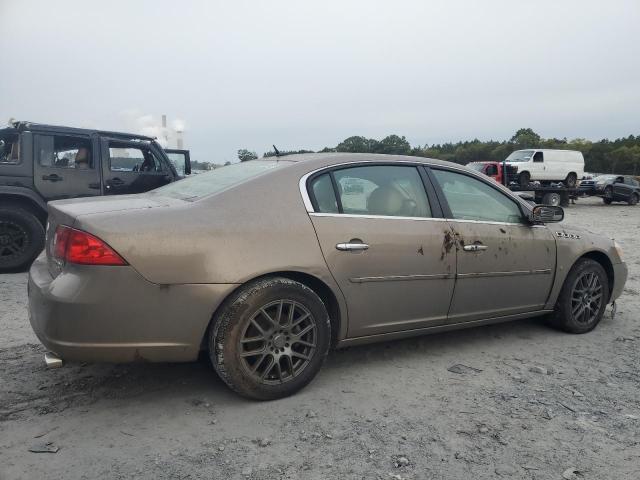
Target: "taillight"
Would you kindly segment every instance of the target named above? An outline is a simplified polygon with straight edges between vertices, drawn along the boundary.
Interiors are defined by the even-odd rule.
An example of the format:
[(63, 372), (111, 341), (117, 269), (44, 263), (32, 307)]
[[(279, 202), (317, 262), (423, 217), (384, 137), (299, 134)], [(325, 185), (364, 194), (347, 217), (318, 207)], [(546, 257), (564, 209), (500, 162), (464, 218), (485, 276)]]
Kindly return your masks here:
[(57, 227), (53, 241), (52, 250), (54, 259), (59, 262), (65, 262), (86, 265), (107, 265), (114, 266), (127, 265), (126, 261), (108, 245), (100, 239), (86, 232), (74, 229), (67, 226), (61, 225)]

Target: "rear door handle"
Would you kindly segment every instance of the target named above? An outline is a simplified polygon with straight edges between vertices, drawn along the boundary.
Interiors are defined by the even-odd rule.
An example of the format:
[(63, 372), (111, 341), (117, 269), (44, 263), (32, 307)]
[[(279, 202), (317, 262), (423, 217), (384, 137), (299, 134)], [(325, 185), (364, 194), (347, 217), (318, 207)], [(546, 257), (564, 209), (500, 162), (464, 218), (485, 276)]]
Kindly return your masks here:
[(47, 175), (43, 175), (42, 178), (42, 180), (50, 181), (54, 182), (58, 181), (62, 181), (63, 179), (62, 177), (54, 173), (54, 174)]
[(488, 249), (488, 246), (480, 244), (472, 244), (470, 245), (465, 245), (463, 248), (464, 251), (472, 252), (483, 251)]
[(370, 247), (369, 246), (368, 244), (359, 242), (360, 243), (354, 243), (349, 242), (345, 243), (339, 243), (336, 245), (336, 249), (342, 251), (361, 251), (366, 250)]
[(109, 183), (114, 186), (119, 186), (124, 184), (124, 181), (117, 177), (114, 178), (109, 180)]

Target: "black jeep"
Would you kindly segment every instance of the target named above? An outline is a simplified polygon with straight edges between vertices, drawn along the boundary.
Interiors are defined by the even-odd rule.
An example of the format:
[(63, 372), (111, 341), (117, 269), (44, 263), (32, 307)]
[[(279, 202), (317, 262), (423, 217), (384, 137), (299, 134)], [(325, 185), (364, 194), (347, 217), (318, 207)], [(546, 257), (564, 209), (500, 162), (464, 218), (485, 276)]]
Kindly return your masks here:
[(20, 122), (13, 122), (9, 128), (0, 129), (0, 273), (26, 268), (43, 248), (47, 213), (46, 202), (52, 200), (90, 196), (141, 193), (177, 180), (190, 173), (190, 159), (188, 150), (165, 150), (152, 138), (139, 135)]

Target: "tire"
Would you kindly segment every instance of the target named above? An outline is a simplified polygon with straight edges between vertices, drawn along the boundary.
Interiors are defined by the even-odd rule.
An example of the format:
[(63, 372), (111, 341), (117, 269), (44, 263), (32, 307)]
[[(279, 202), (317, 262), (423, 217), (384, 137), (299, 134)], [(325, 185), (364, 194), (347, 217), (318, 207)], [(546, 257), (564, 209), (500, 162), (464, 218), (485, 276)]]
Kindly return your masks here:
[(610, 205), (612, 202), (613, 201), (609, 198), (605, 198), (607, 197), (603, 198), (604, 203), (608, 205)]
[(557, 206), (561, 204), (562, 199), (560, 194), (556, 193), (548, 193), (543, 196), (542, 203), (545, 205), (553, 206)]
[(330, 320), (324, 304), (315, 292), (303, 284), (289, 279), (276, 277), (259, 280), (242, 287), (228, 299), (215, 317), (209, 336), (209, 352), (213, 366), (220, 377), (232, 390), (245, 397), (257, 400), (273, 400), (291, 395), (303, 388), (314, 378), (320, 369), (328, 352), (331, 336)]
[(567, 187), (570, 188), (575, 188), (577, 184), (577, 177), (576, 173), (572, 172), (567, 175), (567, 176), (564, 182)]
[(640, 199), (640, 195), (637, 193), (633, 193), (629, 199), (628, 202), (628, 204), (632, 206), (638, 204), (638, 203)]
[(0, 208), (0, 273), (23, 270), (28, 268), (44, 247), (45, 233), (44, 228), (37, 217), (30, 211), (18, 205), (5, 205)]
[(523, 172), (518, 175), (518, 182), (521, 188), (522, 186), (523, 188), (528, 186), (530, 182), (530, 173), (528, 172)]
[(611, 186), (607, 186), (604, 190), (604, 198), (610, 200), (610, 202), (613, 201), (613, 189)]
[(556, 304), (555, 310), (551, 317), (550, 322), (553, 326), (566, 332), (580, 334), (593, 330), (602, 319), (610, 295), (608, 277), (602, 265), (595, 260), (584, 258), (579, 260), (572, 268), (566, 278)]

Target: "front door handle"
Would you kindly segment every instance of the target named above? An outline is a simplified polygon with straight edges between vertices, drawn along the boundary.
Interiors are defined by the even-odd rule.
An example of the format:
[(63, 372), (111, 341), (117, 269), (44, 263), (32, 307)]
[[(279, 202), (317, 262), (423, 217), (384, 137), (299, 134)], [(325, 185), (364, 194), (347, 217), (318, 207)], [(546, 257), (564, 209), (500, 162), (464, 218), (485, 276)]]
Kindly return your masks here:
[(345, 243), (339, 243), (336, 245), (336, 249), (342, 251), (361, 251), (369, 249), (369, 245), (365, 243), (360, 242), (356, 243), (349, 242)]
[(464, 245), (463, 250), (465, 251), (472, 252), (483, 251), (488, 249), (488, 246), (480, 244), (472, 244), (470, 245)]
[(62, 177), (54, 173), (54, 174), (47, 175), (43, 175), (42, 178), (42, 180), (50, 181), (54, 182), (61, 181), (64, 179)]

